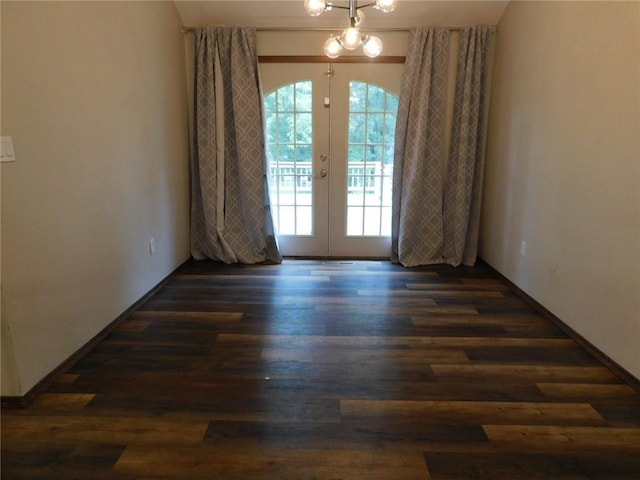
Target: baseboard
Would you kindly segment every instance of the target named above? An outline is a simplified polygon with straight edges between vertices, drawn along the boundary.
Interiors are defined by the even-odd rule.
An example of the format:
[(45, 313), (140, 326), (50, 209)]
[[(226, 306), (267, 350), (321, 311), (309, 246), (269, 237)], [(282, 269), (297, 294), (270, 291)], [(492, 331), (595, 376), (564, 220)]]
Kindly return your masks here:
[(40, 381), (23, 396), (4, 396), (0, 397), (0, 404), (2, 408), (26, 408), (44, 391), (75, 364), (84, 357), (136, 310), (169, 281), (174, 277), (177, 272), (193, 260), (189, 258), (163, 279), (131, 306), (115, 319), (111, 322), (102, 330)]
[(478, 263), (489, 269), (498, 277), (509, 286), (511, 290), (539, 313), (554, 323), (560, 329), (617, 376), (623, 381), (640, 393), (640, 380), (595, 346), (554, 314), (541, 304), (534, 299), (492, 266), (482, 259), (478, 259)]

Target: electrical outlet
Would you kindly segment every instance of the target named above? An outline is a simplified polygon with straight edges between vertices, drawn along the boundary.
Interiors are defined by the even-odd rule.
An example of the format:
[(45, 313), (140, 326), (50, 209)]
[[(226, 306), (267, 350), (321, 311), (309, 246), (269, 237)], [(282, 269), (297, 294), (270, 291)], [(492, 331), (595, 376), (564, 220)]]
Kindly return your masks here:
[(521, 244), (520, 251), (520, 255), (523, 257), (527, 256), (526, 255), (527, 244), (526, 241), (522, 241)]
[(154, 238), (150, 238), (149, 241), (149, 250), (151, 255), (155, 254), (156, 248), (155, 242)]

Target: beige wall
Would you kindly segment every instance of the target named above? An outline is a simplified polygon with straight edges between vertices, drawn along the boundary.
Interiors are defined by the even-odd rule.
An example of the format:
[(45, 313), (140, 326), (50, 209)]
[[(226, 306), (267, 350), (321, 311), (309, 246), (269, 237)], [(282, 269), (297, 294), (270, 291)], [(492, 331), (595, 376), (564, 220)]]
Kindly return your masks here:
[[(2, 2), (2, 135), (13, 135), (18, 162), (1, 166), (2, 246), (2, 395), (22, 395), (188, 258), (188, 145), (184, 51), (179, 18), (172, 2)], [(155, 238), (156, 254), (150, 255), (149, 238)]]
[[(640, 379), (640, 2), (511, 2), (499, 23), (491, 105), (481, 247), (481, 257), (631, 373)], [(521, 241), (527, 241), (526, 255), (520, 256)]]

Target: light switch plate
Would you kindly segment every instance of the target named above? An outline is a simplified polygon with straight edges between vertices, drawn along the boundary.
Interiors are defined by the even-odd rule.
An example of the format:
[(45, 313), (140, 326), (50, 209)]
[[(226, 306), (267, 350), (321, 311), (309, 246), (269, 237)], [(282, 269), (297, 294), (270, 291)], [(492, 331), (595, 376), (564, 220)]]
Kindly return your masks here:
[(16, 161), (15, 153), (12, 136), (2, 136), (0, 139), (0, 162), (11, 162)]

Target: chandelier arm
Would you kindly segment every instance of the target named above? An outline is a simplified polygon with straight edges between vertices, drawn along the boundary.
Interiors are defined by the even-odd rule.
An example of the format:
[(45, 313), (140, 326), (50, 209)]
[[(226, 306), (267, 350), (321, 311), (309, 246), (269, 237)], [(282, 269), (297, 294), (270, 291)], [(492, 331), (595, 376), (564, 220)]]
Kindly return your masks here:
[[(332, 4), (330, 4), (332, 10), (333, 9), (337, 9), (350, 10), (350, 6), (344, 6)], [(358, 10), (367, 7), (372, 6), (376, 3), (375, 2), (371, 2), (366, 4), (356, 6), (355, 9)]]

